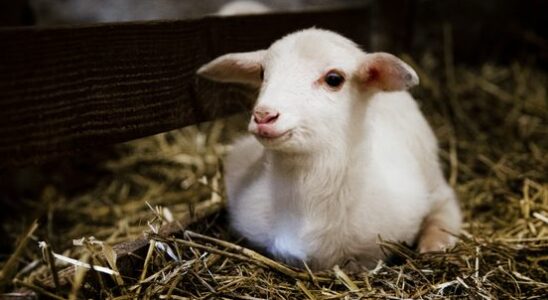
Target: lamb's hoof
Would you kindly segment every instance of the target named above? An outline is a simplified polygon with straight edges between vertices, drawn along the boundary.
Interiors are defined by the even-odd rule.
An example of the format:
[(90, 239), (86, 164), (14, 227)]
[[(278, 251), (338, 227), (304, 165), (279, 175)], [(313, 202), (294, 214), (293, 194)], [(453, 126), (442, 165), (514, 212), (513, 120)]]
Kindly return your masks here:
[(420, 253), (437, 252), (442, 252), (453, 247), (456, 241), (456, 239), (450, 234), (438, 228), (427, 230), (421, 235), (418, 245), (418, 249)]

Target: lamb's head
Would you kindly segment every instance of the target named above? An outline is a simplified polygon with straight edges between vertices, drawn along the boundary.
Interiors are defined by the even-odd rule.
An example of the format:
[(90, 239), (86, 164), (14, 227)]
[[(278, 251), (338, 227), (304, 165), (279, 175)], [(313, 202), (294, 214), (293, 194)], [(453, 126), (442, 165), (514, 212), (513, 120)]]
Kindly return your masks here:
[(355, 111), (365, 106), (369, 97), (376, 91), (393, 91), (406, 89), (418, 83), (418, 78), (412, 68), (394, 56), (386, 53), (375, 53), (367, 54), (361, 50), (351, 41), (333, 32), (316, 29), (308, 29), (291, 34), (277, 41), (266, 50), (243, 53), (226, 54), (201, 67), (197, 73), (212, 80), (248, 84), (260, 89), (258, 98), (254, 107), (249, 125), (249, 129), (265, 147), (278, 151), (307, 153), (341, 141), (347, 134), (352, 124), (358, 122)]

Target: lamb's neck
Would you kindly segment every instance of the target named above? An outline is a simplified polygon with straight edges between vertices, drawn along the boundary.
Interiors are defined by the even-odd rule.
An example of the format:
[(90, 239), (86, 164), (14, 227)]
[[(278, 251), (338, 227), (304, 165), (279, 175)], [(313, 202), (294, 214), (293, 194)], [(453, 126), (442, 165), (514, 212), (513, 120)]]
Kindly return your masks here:
[(271, 153), (272, 170), (279, 183), (279, 192), (284, 191), (287, 195), (281, 200), (280, 207), (284, 209), (292, 209), (297, 213), (317, 214), (329, 212), (334, 215), (334, 209), (338, 210), (342, 209), (351, 202), (350, 199), (344, 199), (345, 195), (348, 190), (346, 186), (349, 165), (348, 160), (349, 156), (345, 149), (338, 149), (343, 153), (337, 153), (331, 152), (337, 150), (329, 149), (331, 150), (312, 154), (300, 155), (298, 154), (294, 155), (275, 153)]

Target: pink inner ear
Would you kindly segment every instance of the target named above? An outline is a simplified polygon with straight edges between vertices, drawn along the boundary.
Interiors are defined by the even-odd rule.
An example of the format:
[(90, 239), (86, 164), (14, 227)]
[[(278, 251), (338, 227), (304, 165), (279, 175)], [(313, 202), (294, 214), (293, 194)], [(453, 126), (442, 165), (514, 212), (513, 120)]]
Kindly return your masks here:
[(409, 83), (412, 77), (409, 73), (396, 57), (388, 54), (382, 54), (371, 54), (367, 60), (362, 66), (359, 76), (367, 88), (376, 88), (385, 91), (393, 91), (405, 89), (409, 87)]
[(367, 71), (366, 85), (373, 85), (380, 80), (380, 74), (378, 69), (371, 65)]
[(380, 57), (374, 59), (367, 67), (367, 71), (366, 85), (370, 87), (374, 87), (386, 91), (399, 90), (404, 88), (405, 84), (401, 81), (401, 72), (398, 72), (397, 68), (384, 58)]

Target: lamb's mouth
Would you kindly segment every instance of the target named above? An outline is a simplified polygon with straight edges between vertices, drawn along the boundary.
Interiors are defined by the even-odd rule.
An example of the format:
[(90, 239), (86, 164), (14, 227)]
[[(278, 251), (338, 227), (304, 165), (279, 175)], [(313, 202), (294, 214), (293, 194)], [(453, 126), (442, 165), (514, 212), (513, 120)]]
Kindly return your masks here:
[(292, 134), (292, 130), (288, 130), (278, 135), (272, 136), (256, 134), (255, 135), (260, 141), (266, 144), (270, 144), (279, 143), (286, 141), (291, 138)]

